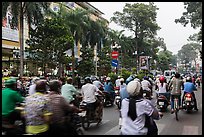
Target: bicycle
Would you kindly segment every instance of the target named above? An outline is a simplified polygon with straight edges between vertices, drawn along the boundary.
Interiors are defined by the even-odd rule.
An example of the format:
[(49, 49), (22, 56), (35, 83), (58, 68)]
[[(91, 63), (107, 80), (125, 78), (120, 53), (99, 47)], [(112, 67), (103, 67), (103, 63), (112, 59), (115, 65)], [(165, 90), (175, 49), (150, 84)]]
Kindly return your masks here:
[(178, 118), (179, 104), (178, 100), (179, 102), (178, 95), (174, 95), (174, 111), (176, 118), (177, 122), (179, 120)]

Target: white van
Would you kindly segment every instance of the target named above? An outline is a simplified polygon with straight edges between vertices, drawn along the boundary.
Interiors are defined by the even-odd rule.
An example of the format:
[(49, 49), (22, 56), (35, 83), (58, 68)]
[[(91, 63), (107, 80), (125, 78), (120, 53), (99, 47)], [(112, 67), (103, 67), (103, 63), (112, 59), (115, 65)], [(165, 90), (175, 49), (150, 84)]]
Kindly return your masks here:
[(170, 79), (172, 76), (173, 75), (177, 74), (176, 73), (176, 71), (174, 70), (166, 70), (165, 69), (164, 74), (165, 79), (166, 78), (168, 84), (170, 80)]

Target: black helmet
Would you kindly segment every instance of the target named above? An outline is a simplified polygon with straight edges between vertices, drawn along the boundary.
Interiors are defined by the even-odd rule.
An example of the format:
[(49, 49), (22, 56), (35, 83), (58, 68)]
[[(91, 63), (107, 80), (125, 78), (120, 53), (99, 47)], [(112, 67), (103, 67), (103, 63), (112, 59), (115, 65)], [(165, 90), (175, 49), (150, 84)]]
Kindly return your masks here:
[(51, 80), (49, 83), (49, 85), (50, 91), (54, 91), (59, 92), (59, 89), (61, 89), (61, 85), (62, 86), (60, 81), (58, 80)]
[(43, 93), (46, 92), (47, 81), (42, 79), (41, 79), (37, 81), (36, 84), (36, 91), (39, 92)]
[(91, 83), (91, 78), (89, 77), (85, 77), (85, 83)]

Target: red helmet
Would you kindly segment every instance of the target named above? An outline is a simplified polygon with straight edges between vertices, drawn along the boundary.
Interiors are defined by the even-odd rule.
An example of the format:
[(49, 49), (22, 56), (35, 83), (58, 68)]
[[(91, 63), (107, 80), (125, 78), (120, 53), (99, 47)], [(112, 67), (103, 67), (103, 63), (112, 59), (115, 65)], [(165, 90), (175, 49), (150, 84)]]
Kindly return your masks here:
[(164, 82), (165, 81), (165, 77), (164, 76), (160, 76), (159, 78), (160, 82)]

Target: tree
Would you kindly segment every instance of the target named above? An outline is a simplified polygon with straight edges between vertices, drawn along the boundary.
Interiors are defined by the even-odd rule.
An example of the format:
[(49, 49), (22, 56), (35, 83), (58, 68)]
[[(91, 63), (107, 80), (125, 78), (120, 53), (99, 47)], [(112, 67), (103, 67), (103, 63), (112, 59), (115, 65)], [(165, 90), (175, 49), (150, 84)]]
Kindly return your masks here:
[(164, 51), (160, 51), (158, 55), (158, 65), (159, 63), (158, 67), (163, 71), (169, 69), (169, 63), (170, 65), (173, 57), (172, 52), (171, 52), (167, 50), (162, 50)]
[(197, 62), (196, 61), (196, 60), (200, 50), (201, 50), (201, 45), (196, 43), (188, 43), (190, 44), (186, 44), (182, 46), (181, 50), (178, 51), (178, 58), (179, 58), (181, 62), (185, 64), (186, 67), (188, 63), (194, 61), (196, 67)]
[(29, 26), (32, 24), (37, 24), (44, 19), (44, 13), (49, 10), (49, 8), (50, 2), (2, 2), (2, 21), (8, 11), (10, 11), (12, 15), (12, 25), (16, 27), (20, 24), (20, 45), (20, 76), (23, 76), (24, 69), (23, 65), (24, 55), (24, 34), (23, 30), (24, 26), (24, 20), (23, 18), (25, 17)]
[[(188, 24), (190, 23), (191, 25), (191, 27), (195, 28), (193, 29), (200, 28), (200, 32), (199, 30), (198, 34), (193, 34), (195, 35), (190, 36), (190, 40), (193, 40), (198, 42), (202, 42), (202, 2), (184, 2), (184, 7), (186, 10), (183, 14), (179, 19), (175, 19), (176, 24), (177, 23), (181, 23), (184, 27)], [(202, 55), (202, 50), (201, 52), (201, 57)]]
[(83, 77), (92, 75), (94, 73), (94, 69), (93, 58), (94, 57), (93, 50), (92, 48), (88, 48), (88, 46), (83, 46), (81, 49), (82, 54), (81, 57), (82, 59), (79, 63), (78, 68), (78, 72), (82, 77), (83, 75)]
[(134, 51), (137, 51), (138, 55), (141, 51), (141, 47), (143, 47), (143, 39), (146, 38), (152, 38), (156, 35), (156, 31), (161, 28), (157, 25), (156, 20), (156, 14), (157, 16), (156, 10), (158, 9), (154, 4), (150, 2), (149, 5), (148, 5), (141, 3), (136, 3), (132, 5), (126, 3), (125, 8), (124, 6), (123, 11), (122, 13), (117, 11), (117, 12), (114, 13), (114, 17), (111, 18), (111, 21), (113, 21), (117, 24), (129, 30), (134, 33), (134, 37), (135, 41)]
[(57, 66), (59, 66), (59, 76), (63, 75), (62, 74), (62, 67), (61, 67), (65, 62), (65, 51), (69, 49), (73, 46), (74, 42), (73, 38), (70, 33), (68, 27), (63, 24), (63, 19), (57, 18), (53, 18), (49, 19), (45, 19), (42, 23), (38, 24), (36, 28), (35, 29), (31, 29), (29, 33), (31, 38), (26, 41), (26, 42), (29, 46), (28, 50), (31, 56), (30, 59), (37, 61), (42, 64), (43, 69), (44, 67), (44, 73), (45, 71), (45, 65), (48, 64), (52, 64), (54, 67), (57, 63)]
[[(89, 15), (90, 12), (80, 8), (76, 8), (75, 10), (69, 10), (65, 16), (65, 21), (66, 25), (70, 27), (70, 29), (71, 33), (74, 38), (75, 44), (75, 46), (77, 46), (79, 41), (83, 38), (84, 32), (83, 34), (84, 28), (85, 30), (88, 25)], [(75, 81), (75, 60), (74, 45), (72, 48), (72, 72), (73, 70), (72, 74), (73, 84)]]

